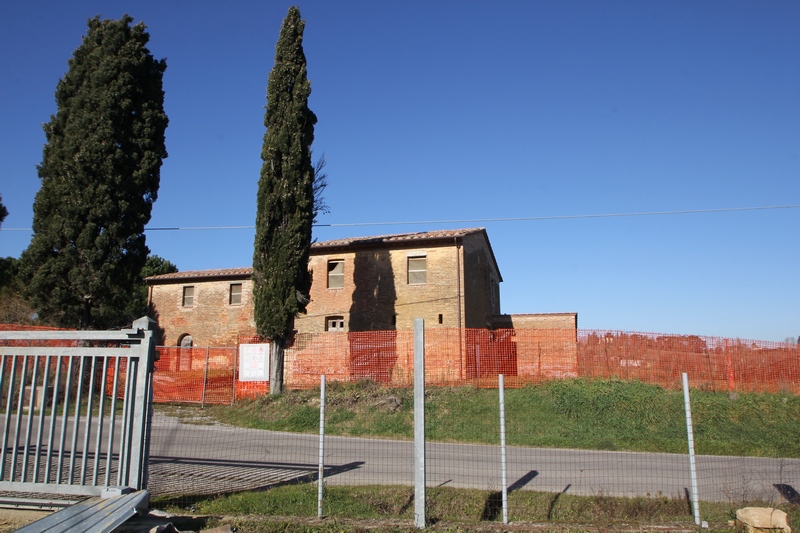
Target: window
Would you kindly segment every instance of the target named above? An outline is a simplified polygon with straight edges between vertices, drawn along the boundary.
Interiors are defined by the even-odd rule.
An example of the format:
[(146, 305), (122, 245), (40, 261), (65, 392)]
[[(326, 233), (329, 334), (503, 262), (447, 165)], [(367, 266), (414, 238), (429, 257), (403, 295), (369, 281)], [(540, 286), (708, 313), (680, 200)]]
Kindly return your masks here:
[(332, 317), (327, 317), (325, 330), (329, 332), (344, 331), (344, 320), (342, 316), (334, 316)]
[(408, 284), (426, 284), (426, 257), (422, 256), (423, 257), (408, 257)]
[(183, 286), (183, 292), (182, 305), (185, 307), (192, 307), (194, 299), (194, 286)]
[(343, 288), (344, 284), (344, 260), (330, 260), (328, 263), (328, 289), (336, 289)]
[(230, 284), (229, 303), (231, 305), (238, 305), (242, 303), (242, 283)]

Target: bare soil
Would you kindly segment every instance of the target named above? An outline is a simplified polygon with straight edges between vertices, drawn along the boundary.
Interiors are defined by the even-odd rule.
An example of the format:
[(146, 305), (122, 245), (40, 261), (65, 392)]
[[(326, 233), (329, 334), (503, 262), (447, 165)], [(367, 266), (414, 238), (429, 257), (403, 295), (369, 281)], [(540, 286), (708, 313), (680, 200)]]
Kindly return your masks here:
[(0, 508), (0, 533), (12, 532), (28, 524), (51, 514), (51, 511), (37, 510), (9, 509)]

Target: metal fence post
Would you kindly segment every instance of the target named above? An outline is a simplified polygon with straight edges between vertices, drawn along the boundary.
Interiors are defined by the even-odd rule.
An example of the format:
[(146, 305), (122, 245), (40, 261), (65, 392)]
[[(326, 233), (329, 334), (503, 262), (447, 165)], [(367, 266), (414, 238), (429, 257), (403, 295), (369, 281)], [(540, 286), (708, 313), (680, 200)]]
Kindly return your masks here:
[(323, 514), (323, 505), (324, 467), (324, 445), (325, 419), (326, 375), (321, 375), (320, 392), (320, 421), (319, 448), (318, 471), (318, 508), (317, 510), (318, 518), (322, 518)]
[(208, 374), (209, 364), (209, 347), (206, 347), (206, 352), (204, 374), (203, 387), (202, 391), (201, 402), (201, 409), (204, 409), (207, 385)]
[(426, 496), (425, 435), (425, 421), (424, 408), (425, 396), (424, 339), (424, 320), (417, 318), (414, 322), (414, 482), (415, 486), (414, 497), (414, 526), (420, 529), (426, 528), (426, 515), (425, 510)]
[(500, 417), (500, 432), (501, 454), (501, 474), (502, 500), (503, 524), (508, 524), (508, 503), (507, 480), (506, 442), (505, 417), (504, 390), (504, 374), (499, 374), (499, 395)]
[(236, 389), (237, 369), (239, 350), (239, 346), (238, 343), (234, 351), (233, 372), (232, 386), (231, 405), (232, 406), (234, 405), (236, 397)]
[(688, 440), (688, 445), (690, 464), (690, 469), (692, 492), (692, 499), (695, 523), (697, 525), (701, 525), (700, 518), (698, 488), (697, 476), (695, 458), (693, 432), (692, 419), (690, 403), (688, 378), (687, 373), (682, 373), (683, 388), (684, 394), (686, 419)]

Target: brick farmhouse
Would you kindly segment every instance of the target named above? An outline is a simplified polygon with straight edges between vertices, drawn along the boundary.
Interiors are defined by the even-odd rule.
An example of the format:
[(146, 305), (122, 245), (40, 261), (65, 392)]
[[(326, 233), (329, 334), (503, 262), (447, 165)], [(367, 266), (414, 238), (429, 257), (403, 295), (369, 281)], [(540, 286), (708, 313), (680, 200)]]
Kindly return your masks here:
[[(297, 317), (295, 325), (298, 333), (320, 333), (328, 331), (363, 331), (412, 329), (414, 318), (424, 318), (426, 327), (463, 328), (538, 328), (577, 329), (577, 315), (573, 313), (518, 315), (500, 315), (499, 286), (502, 278), (485, 229), (461, 229), (334, 240), (312, 244), (309, 266), (313, 276), (307, 313)], [(164, 335), (164, 345), (234, 346), (240, 337), (255, 335), (252, 294), (252, 268), (224, 269), (180, 272), (147, 278), (149, 305)]]
[[(355, 336), (364, 332), (412, 330), (415, 318), (424, 318), (426, 330), (472, 331), (506, 331), (539, 330), (540, 337), (529, 337), (537, 346), (529, 346), (531, 353), (541, 353), (541, 334), (549, 330), (558, 332), (558, 374), (570, 374), (575, 365), (577, 313), (517, 314), (501, 315), (499, 284), (502, 278), (485, 229), (476, 228), (341, 239), (312, 244), (309, 265), (313, 278), (307, 313), (296, 318), (295, 327), (297, 339), (319, 338), (322, 343), (325, 336), (349, 335), (351, 347)], [(154, 276), (147, 279), (149, 307), (163, 334), (162, 343), (167, 346), (234, 346), (256, 335), (253, 314), (251, 268), (225, 269), (183, 272)], [(525, 344), (522, 336), (514, 335), (514, 367), (541, 365), (541, 354), (537, 363), (517, 359), (518, 343)], [(480, 348), (471, 343), (468, 349), (460, 339), (457, 358), (480, 357)], [(350, 353), (350, 366), (355, 355)], [(477, 349), (478, 354), (466, 354)]]

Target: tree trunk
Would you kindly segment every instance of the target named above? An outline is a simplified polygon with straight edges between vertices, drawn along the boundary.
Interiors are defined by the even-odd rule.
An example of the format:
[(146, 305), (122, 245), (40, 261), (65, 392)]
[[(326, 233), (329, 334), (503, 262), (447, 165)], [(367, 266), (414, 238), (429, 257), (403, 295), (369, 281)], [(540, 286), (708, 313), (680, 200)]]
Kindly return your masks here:
[(277, 395), (282, 394), (284, 389), (284, 355), (285, 339), (275, 338), (272, 342), (270, 373), (270, 395)]

